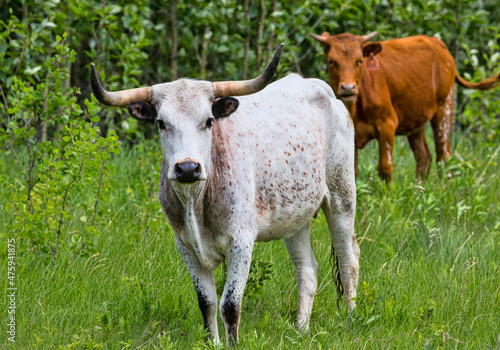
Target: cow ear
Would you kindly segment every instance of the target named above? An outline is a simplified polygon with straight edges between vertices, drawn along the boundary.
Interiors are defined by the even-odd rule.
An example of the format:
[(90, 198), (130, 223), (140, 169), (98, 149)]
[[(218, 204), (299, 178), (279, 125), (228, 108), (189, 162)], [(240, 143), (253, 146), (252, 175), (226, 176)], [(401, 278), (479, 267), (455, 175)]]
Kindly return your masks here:
[(378, 54), (382, 51), (382, 45), (378, 42), (369, 42), (369, 43), (364, 44), (362, 48), (364, 57), (369, 57), (372, 52), (374, 56)]
[(128, 110), (129, 114), (135, 118), (140, 120), (151, 121), (155, 121), (157, 117), (157, 114), (155, 106), (147, 102), (143, 101), (136, 101), (128, 104)]
[(239, 101), (235, 98), (231, 97), (225, 97), (215, 101), (212, 105), (212, 112), (213, 116), (217, 119), (217, 118), (226, 117), (233, 113), (237, 109), (239, 105)]

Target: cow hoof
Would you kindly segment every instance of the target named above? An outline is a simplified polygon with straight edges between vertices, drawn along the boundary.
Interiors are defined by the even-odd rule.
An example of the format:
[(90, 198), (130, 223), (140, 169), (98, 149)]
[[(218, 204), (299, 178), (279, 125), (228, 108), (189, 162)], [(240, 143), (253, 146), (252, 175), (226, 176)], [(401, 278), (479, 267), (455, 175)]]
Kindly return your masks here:
[(385, 181), (388, 185), (389, 184), (392, 182), (392, 174), (390, 173), (380, 173), (379, 175), (381, 179)]
[(296, 322), (295, 326), (297, 331), (301, 334), (307, 334), (309, 331), (309, 321), (301, 320), (296, 320)]

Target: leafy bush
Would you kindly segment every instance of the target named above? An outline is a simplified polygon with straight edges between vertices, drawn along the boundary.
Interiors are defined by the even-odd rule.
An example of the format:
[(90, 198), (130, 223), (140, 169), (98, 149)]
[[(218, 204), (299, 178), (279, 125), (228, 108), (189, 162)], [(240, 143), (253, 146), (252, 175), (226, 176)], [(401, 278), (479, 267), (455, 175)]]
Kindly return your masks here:
[[(20, 238), (22, 251), (33, 251), (38, 255), (51, 252), (55, 262), (60, 245), (64, 222), (71, 218), (76, 208), (70, 208), (71, 197), (76, 193), (93, 193), (93, 209), (86, 202), (74, 205), (83, 208), (84, 214), (80, 218), (86, 232), (90, 234), (95, 232), (95, 221), (100, 192), (105, 190), (108, 185), (106, 175), (113, 169), (106, 163), (109, 159), (109, 152), (119, 153), (118, 138), (112, 131), (108, 137), (101, 137), (98, 127), (93, 124), (99, 121), (99, 117), (95, 115), (100, 109), (90, 102), (86, 101), (84, 111), (76, 101), (76, 95), (79, 91), (74, 88), (63, 90), (61, 82), (69, 77), (65, 61), (73, 61), (75, 53), (65, 44), (66, 35), (56, 37), (55, 54), (46, 61), (37, 73), (44, 78), (34, 87), (28, 82), (14, 77), (7, 101), (7, 122), (5, 127), (0, 129), (0, 144), (15, 156), (19, 170), (23, 177), (16, 180), (12, 187), (14, 191), (12, 203), (7, 206), (7, 210), (13, 210), (15, 216), (14, 227)], [(54, 129), (53, 137), (50, 141), (46, 140), (47, 127)], [(89, 249), (76, 249), (75, 253), (87, 255)], [(20, 151), (28, 154), (18, 155)]]
[[(460, 125), (467, 133), (474, 132), (481, 133), (484, 135), (486, 143), (495, 146), (498, 142), (500, 135), (500, 101), (498, 89), (495, 89), (487, 91), (463, 90), (464, 98), (459, 107), (459, 120)], [(500, 26), (496, 29), (495, 36), (488, 41), (487, 47), (488, 51), (480, 53), (477, 49), (471, 47), (465, 43), (461, 44), (467, 56), (463, 64), (470, 65), (475, 69), (473, 75), (466, 73), (464, 75), (468, 80), (477, 81), (483, 80), (490, 76), (495, 67), (500, 63)], [(479, 64), (481, 58), (485, 64)]]

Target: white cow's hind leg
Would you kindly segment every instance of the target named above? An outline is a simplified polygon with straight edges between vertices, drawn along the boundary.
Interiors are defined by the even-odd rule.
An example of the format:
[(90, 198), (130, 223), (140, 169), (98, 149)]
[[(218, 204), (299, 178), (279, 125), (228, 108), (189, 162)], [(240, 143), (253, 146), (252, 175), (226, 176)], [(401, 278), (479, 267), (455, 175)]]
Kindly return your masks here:
[(359, 261), (360, 251), (355, 237), (354, 228), (354, 223), (355, 199), (354, 195), (344, 187), (340, 197), (338, 192), (332, 193), (332, 200), (322, 207), (326, 218), (331, 235), (333, 244), (338, 261), (338, 265), (340, 272), (340, 277), (343, 288), (345, 300), (349, 309), (353, 310), (355, 306), (355, 301), (351, 299), (356, 298), (356, 290), (358, 282), (359, 270)]
[(179, 251), (184, 261), (193, 282), (198, 298), (199, 305), (203, 318), (205, 328), (210, 332), (209, 337), (215, 345), (220, 343), (218, 332), (217, 319), (217, 306), (218, 302), (213, 271), (208, 270), (201, 265), (196, 254), (191, 248), (187, 246), (176, 236), (176, 243)]
[(298, 309), (296, 323), (296, 327), (301, 330), (306, 331), (309, 329), (309, 322), (310, 318), (317, 286), (318, 264), (313, 254), (310, 243), (309, 228), (308, 224), (292, 236), (284, 240), (287, 249), (296, 269), (296, 276), (298, 287)]

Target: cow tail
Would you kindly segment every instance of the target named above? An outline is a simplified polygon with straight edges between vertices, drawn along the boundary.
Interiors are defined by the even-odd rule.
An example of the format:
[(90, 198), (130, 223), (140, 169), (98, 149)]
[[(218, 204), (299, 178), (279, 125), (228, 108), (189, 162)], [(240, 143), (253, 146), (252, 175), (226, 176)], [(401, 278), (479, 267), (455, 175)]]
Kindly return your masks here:
[(330, 262), (332, 265), (332, 278), (337, 290), (337, 296), (338, 294), (337, 303), (337, 307), (340, 308), (340, 299), (341, 301), (343, 294), (344, 296), (344, 290), (340, 275), (340, 271), (338, 257), (336, 256), (334, 246), (332, 241), (331, 248)]
[(491, 78), (486, 79), (477, 83), (472, 83), (466, 80), (459, 75), (458, 72), (455, 72), (455, 82), (459, 85), (463, 87), (468, 89), (483, 90), (487, 90), (500, 86), (500, 73), (495, 76)]

